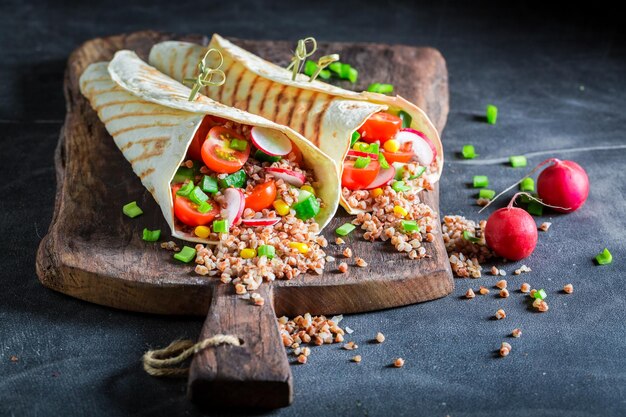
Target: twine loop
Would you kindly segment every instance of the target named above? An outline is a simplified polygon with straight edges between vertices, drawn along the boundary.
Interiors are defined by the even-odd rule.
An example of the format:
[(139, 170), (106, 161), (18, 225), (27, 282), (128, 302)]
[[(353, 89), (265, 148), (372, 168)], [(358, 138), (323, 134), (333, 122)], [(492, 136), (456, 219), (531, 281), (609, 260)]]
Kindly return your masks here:
[(148, 374), (159, 377), (183, 377), (188, 374), (189, 368), (182, 368), (178, 366), (193, 355), (209, 347), (225, 344), (235, 346), (241, 346), (240, 339), (233, 335), (227, 335), (219, 334), (195, 343), (191, 340), (178, 340), (173, 342), (164, 348), (147, 351), (142, 357), (143, 367)]

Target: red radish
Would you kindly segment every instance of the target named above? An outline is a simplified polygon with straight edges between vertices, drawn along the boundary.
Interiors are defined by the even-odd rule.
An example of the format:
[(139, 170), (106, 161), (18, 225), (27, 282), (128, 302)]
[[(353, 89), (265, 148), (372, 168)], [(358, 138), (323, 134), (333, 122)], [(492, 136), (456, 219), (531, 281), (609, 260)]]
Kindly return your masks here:
[(508, 205), (508, 206), (497, 210), (490, 215), (487, 221), (485, 232), (486, 245), (493, 250), (497, 255), (513, 261), (520, 260), (529, 256), (535, 250), (538, 235), (536, 223), (530, 214), (521, 208), (513, 207), (513, 204), (520, 193), (516, 193)]
[(268, 226), (272, 226), (278, 223), (281, 220), (278, 218), (252, 218), (248, 219), (243, 219), (241, 223), (245, 226), (256, 227)]
[(292, 144), (289, 138), (281, 132), (275, 129), (254, 126), (251, 130), (250, 134), (252, 141), (257, 148), (268, 155), (275, 156), (283, 156), (289, 154), (292, 149)]
[(287, 183), (296, 187), (300, 187), (304, 184), (306, 180), (305, 176), (301, 173), (283, 168), (271, 167), (264, 169), (278, 179), (281, 179)]
[(378, 156), (377, 154), (359, 151), (353, 150), (349, 150), (347, 154), (348, 156), (359, 157), (369, 157), (375, 160), (378, 160)]
[(245, 206), (245, 198), (244, 194), (240, 189), (234, 188), (228, 188), (222, 191), (225, 198), (226, 207), (222, 210), (221, 214), (223, 218), (227, 219), (229, 227), (236, 225), (240, 222)]
[(413, 151), (421, 165), (428, 166), (434, 161), (437, 155), (437, 152), (435, 147), (431, 140), (426, 137), (423, 133), (411, 128), (404, 128), (394, 138), (401, 146), (406, 143), (410, 143)]
[(551, 158), (543, 163), (553, 163), (539, 174), (537, 181), (537, 191), (539, 196), (544, 203), (551, 206), (556, 211), (564, 213), (568, 213), (576, 210), (584, 204), (589, 194), (589, 182), (588, 177), (584, 169), (579, 165), (572, 161)]
[(388, 184), (395, 176), (396, 171), (394, 166), (390, 166), (386, 169), (381, 169), (376, 177), (373, 182), (372, 182), (364, 189), (372, 189), (382, 187)]

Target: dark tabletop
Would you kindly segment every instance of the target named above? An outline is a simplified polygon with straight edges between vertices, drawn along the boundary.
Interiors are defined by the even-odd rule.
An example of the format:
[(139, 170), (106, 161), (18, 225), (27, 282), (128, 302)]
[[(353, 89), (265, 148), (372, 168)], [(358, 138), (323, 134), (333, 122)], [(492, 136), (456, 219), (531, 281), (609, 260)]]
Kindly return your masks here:
[[(353, 354), (334, 345), (314, 349), (308, 365), (292, 367), (295, 383), (294, 404), (271, 415), (298, 416), (340, 415), (345, 416), (415, 415), (434, 416), (626, 416), (626, 306), (625, 251), (626, 209), (626, 51), (619, 14), (601, 3), (591, 2), (578, 11), (572, 3), (554, 12), (543, 5), (493, 1), (473, 7), (445, 2), (418, 6), (409, 2), (297, 2), (291, 7), (274, 2), (114, 1), (98, 6), (85, 1), (54, 8), (49, 1), (0, 1), (0, 168), (4, 182), (0, 204), (0, 278), (0, 416), (47, 416), (198, 415), (185, 398), (185, 382), (151, 378), (142, 371), (139, 360), (146, 348), (162, 346), (179, 337), (197, 338), (203, 320), (134, 314), (88, 304), (48, 290), (38, 282), (34, 269), (35, 251), (51, 220), (55, 185), (52, 155), (65, 114), (61, 80), (68, 54), (83, 41), (94, 37), (149, 28), (180, 33), (218, 33), (242, 38), (297, 39), (311, 34), (322, 40), (385, 42), (435, 46), (448, 59), (451, 113), (443, 137), (447, 160), (441, 183), (441, 213), (480, 219), (468, 181), (474, 174), (487, 174), (498, 191), (521, 176), (524, 170), (507, 167), (498, 158), (538, 151), (555, 150), (529, 158), (531, 166), (550, 156), (573, 159), (587, 170), (593, 187), (584, 208), (570, 215), (548, 215), (536, 220), (553, 222), (550, 232), (541, 234), (535, 254), (525, 261), (504, 266), (515, 289), (522, 280), (547, 290), (550, 312), (535, 314), (517, 291), (505, 300), (490, 296), (467, 301), (460, 298), (468, 288), (495, 284), (496, 278), (456, 279), (455, 293), (442, 300), (385, 311), (346, 317), (343, 324), (352, 328), (364, 362), (357, 364), (348, 362)], [(466, 142), (474, 144), (482, 159), (495, 159), (492, 164), (466, 165), (455, 155)], [(500, 114), (497, 126), (486, 125), (480, 118), (489, 102), (498, 105)], [(595, 266), (591, 259), (606, 246), (614, 253), (613, 265)], [(504, 339), (513, 345), (513, 352), (502, 360), (495, 352)], [(511, 277), (511, 272), (524, 262), (534, 271), (521, 277)], [(367, 342), (380, 330), (388, 339), (382, 346)], [(489, 319), (501, 305), (508, 311), (506, 320)], [(399, 355), (407, 361), (403, 370), (387, 367)], [(576, 292), (572, 295), (559, 294), (563, 284), (572, 282)], [(524, 330), (520, 340), (507, 337), (515, 326)], [(622, 149), (580, 149), (605, 146)]]

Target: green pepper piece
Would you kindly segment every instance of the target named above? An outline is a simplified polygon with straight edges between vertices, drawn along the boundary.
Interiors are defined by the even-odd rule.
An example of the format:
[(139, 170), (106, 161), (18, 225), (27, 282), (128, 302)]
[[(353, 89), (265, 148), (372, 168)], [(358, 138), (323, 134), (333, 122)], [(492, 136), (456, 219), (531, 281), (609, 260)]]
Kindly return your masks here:
[(261, 162), (269, 162), (271, 163), (280, 161), (281, 157), (279, 156), (272, 156), (265, 153), (260, 150), (257, 150), (254, 155), (254, 159), (255, 159)]
[(218, 192), (218, 183), (216, 178), (215, 177), (204, 175), (200, 183), (200, 187), (205, 193), (214, 194)]
[(300, 190), (299, 198), (297, 203), (292, 207), (296, 212), (296, 216), (298, 219), (305, 220), (315, 217), (319, 213), (320, 209), (320, 205), (315, 196), (307, 191), (303, 190)]
[(189, 181), (193, 182), (195, 174), (194, 169), (192, 168), (188, 168), (184, 166), (182, 166), (178, 168), (178, 169), (171, 182), (175, 184), (179, 183), (183, 183), (187, 181)]

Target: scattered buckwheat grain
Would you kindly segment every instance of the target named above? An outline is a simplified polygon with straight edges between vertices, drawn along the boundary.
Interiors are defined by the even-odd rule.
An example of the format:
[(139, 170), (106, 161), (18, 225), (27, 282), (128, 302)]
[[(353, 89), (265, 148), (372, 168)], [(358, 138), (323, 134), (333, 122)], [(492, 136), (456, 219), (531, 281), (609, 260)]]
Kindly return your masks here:
[(379, 331), (376, 335), (375, 340), (379, 343), (383, 343), (385, 340), (385, 336), (380, 332)]
[(499, 294), (501, 298), (508, 298), (509, 296), (509, 291), (505, 288), (506, 289), (502, 289)]
[(343, 252), (343, 256), (346, 258), (351, 258), (353, 254), (352, 249), (350, 248), (346, 248)]
[(520, 291), (523, 293), (528, 293), (530, 290), (530, 285), (527, 283), (522, 283), (520, 287)]
[(481, 295), (485, 295), (490, 293), (490, 290), (487, 288), (483, 286), (480, 286), (479, 288), (479, 292)]
[(465, 295), (466, 298), (471, 299), (475, 298), (475, 294), (473, 290), (471, 289), (472, 288), (468, 289)]
[(297, 361), (301, 364), (306, 364), (307, 362), (307, 356), (303, 355), (305, 354), (300, 354), (297, 359)]
[(494, 285), (498, 288), (502, 290), (507, 288), (507, 281), (505, 280), (500, 280)]
[(549, 306), (548, 305), (545, 301), (541, 300), (541, 302), (538, 307), (538, 311), (542, 312), (546, 312), (549, 310)]
[(512, 331), (511, 335), (516, 338), (517, 338), (521, 337), (522, 333), (521, 329), (517, 328), (516, 328)]
[(499, 270), (496, 266), (492, 266), (491, 270), (490, 271), (492, 275), (499, 275)]
[(550, 222), (544, 222), (540, 225), (539, 229), (542, 231), (546, 232), (551, 227), (552, 223)]
[(368, 265), (368, 264), (363, 258), (357, 257), (356, 256), (355, 261), (357, 266), (362, 267), (367, 267)]
[(355, 355), (351, 360), (356, 363), (360, 363), (362, 359), (361, 356), (362, 355)]
[(502, 342), (500, 350), (500, 356), (504, 357), (508, 355), (510, 355), (509, 354), (511, 350), (512, 349), (510, 344), (506, 342)]
[(344, 239), (340, 238), (342, 237), (337, 237), (335, 240), (335, 243), (338, 245), (346, 244), (345, 243)]
[(567, 284), (563, 287), (563, 291), (568, 294), (572, 294), (574, 290), (574, 289), (572, 284)]
[(502, 309), (500, 309), (496, 311), (495, 315), (496, 319), (500, 320), (505, 318), (506, 316), (506, 314), (504, 310)]
[(355, 342), (351, 341), (343, 345), (343, 348), (346, 350), (353, 350), (358, 348), (358, 346)]
[(393, 362), (394, 367), (399, 368), (403, 367), (405, 363), (404, 359), (400, 358), (396, 358), (398, 359), (395, 359), (394, 364)]
[(342, 273), (346, 273), (348, 269), (348, 266), (346, 262), (341, 262), (338, 266), (338, 270)]

